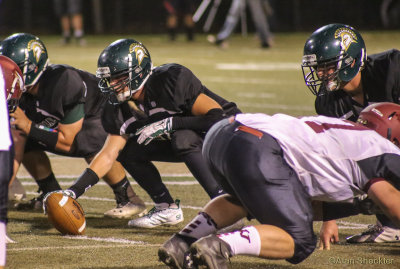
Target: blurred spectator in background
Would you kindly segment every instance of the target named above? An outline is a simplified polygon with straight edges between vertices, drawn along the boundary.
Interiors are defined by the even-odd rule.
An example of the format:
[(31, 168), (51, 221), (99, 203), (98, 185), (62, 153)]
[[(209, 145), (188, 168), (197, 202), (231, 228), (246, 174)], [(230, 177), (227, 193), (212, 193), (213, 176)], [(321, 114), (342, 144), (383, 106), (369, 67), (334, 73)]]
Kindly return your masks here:
[(385, 28), (395, 28), (399, 26), (400, 20), (400, 1), (396, 0), (383, 0), (381, 4), (380, 11), (381, 19), (382, 23)]
[(164, 6), (168, 14), (166, 23), (169, 36), (170, 40), (173, 41), (176, 39), (176, 34), (178, 27), (178, 20), (181, 19), (184, 25), (188, 41), (194, 41), (194, 23), (192, 18), (192, 14), (194, 9), (195, 0), (163, 0)]
[(83, 20), (82, 11), (82, 0), (53, 0), (56, 15), (60, 18), (60, 22), (62, 30), (62, 43), (65, 45), (71, 43), (71, 29), (73, 29), (73, 35), (76, 40), (78, 45), (83, 46), (87, 44), (84, 38)]
[(263, 48), (269, 48), (272, 44), (272, 36), (269, 25), (267, 19), (267, 14), (271, 15), (273, 11), (269, 4), (268, 0), (232, 0), (231, 6), (222, 28), (216, 37), (211, 35), (207, 37), (208, 41), (224, 48), (228, 47), (227, 46), (227, 41), (226, 41), (235, 29), (243, 10), (245, 9), (247, 4), (250, 10), (253, 21), (258, 35), (260, 39), (262, 49)]

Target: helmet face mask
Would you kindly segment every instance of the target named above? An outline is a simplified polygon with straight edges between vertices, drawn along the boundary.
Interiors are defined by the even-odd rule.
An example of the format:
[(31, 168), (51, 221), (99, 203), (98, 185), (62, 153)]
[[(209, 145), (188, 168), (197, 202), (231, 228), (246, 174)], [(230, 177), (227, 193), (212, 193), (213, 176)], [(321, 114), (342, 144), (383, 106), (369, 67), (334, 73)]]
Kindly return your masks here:
[(6, 91), (6, 98), (8, 106), (8, 109), (10, 113), (14, 112), (19, 104), (19, 100), (21, 96), (24, 91), (24, 85), (21, 71), (17, 64), (7, 57), (0, 54), (0, 67), (3, 77), (5, 81)]
[(100, 78), (99, 87), (102, 92), (115, 95), (119, 104), (131, 98), (133, 94), (141, 89), (151, 74), (152, 66), (150, 55), (144, 45), (132, 39), (120, 39), (109, 45), (101, 54), (98, 61), (98, 70), (97, 68), (96, 76)]
[(367, 107), (360, 113), (357, 123), (367, 127), (374, 130), (382, 136), (393, 142), (396, 146), (400, 146), (400, 105), (394, 103), (384, 102), (382, 103), (376, 103)]
[[(319, 91), (322, 87), (329, 91), (333, 91), (338, 89), (356, 76), (363, 67), (366, 59), (366, 53), (364, 41), (359, 33), (355, 29), (350, 26), (341, 24), (331, 24), (322, 27), (313, 33), (305, 43), (302, 61), (302, 65), (303, 76), (306, 84), (312, 93), (316, 95), (322, 94)], [(317, 71), (331, 69), (334, 71), (323, 75)]]
[(10, 58), (17, 63), (20, 68), (22, 72), (26, 88), (30, 88), (34, 86), (38, 81), (41, 76), (47, 67), (49, 62), (47, 51), (42, 41), (37, 37), (30, 34), (24, 33), (18, 33), (10, 36), (3, 40), (0, 44), (0, 54), (4, 55)]

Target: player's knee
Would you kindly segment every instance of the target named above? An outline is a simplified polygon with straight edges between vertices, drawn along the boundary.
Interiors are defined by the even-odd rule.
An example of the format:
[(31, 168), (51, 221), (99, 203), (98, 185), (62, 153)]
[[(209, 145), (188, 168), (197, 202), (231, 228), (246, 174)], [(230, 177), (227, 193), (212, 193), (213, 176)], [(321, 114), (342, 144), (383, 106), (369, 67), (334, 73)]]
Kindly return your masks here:
[(201, 151), (203, 140), (197, 133), (191, 130), (180, 130), (173, 133), (171, 142), (173, 150), (179, 155), (181, 155), (196, 151)]
[(295, 242), (295, 247), (294, 254), (291, 258), (287, 259), (287, 261), (293, 264), (297, 264), (301, 262), (311, 255), (311, 253), (315, 250), (316, 244), (316, 238), (314, 234), (313, 234), (306, 237), (298, 238), (293, 238)]

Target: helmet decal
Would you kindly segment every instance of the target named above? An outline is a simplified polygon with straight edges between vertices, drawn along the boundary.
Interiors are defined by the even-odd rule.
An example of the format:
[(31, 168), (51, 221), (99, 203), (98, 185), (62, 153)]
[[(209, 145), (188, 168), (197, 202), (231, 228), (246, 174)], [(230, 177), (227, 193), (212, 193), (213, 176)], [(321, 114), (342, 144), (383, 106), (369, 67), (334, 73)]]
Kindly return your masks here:
[(42, 54), (45, 50), (43, 46), (36, 40), (32, 40), (28, 43), (27, 47), (28, 51), (32, 50), (34, 56), (37, 62), (39, 62), (40, 58)]
[(336, 39), (337, 38), (340, 38), (341, 40), (341, 46), (342, 50), (346, 52), (352, 43), (357, 43), (357, 37), (356, 35), (351, 29), (342, 27), (336, 30), (334, 35)]
[(140, 44), (138, 43), (132, 43), (129, 49), (129, 53), (135, 52), (136, 58), (136, 59), (140, 65), (145, 57), (149, 57), (148, 56), (145, 51), (147, 50)]
[(383, 113), (377, 109), (375, 108), (373, 108), (372, 107), (371, 112), (373, 112), (381, 117), (383, 117)]

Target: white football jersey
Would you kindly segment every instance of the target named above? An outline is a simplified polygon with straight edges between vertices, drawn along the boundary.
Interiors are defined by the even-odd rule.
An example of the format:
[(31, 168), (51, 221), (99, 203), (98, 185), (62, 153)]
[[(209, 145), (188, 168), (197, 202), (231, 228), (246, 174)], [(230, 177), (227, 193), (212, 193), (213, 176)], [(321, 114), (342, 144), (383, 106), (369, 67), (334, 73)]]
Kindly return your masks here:
[(10, 133), (9, 126), (9, 121), (7, 104), (6, 99), (6, 86), (1, 67), (0, 68), (0, 150), (3, 151), (7, 151), (10, 149), (11, 143)]
[[(387, 153), (390, 158), (398, 158), (400, 164), (400, 149), (374, 131), (345, 120), (321, 116), (297, 118), (282, 114), (278, 114), (271, 116), (263, 114), (238, 114), (235, 119), (242, 124), (260, 130), (269, 134), (277, 140), (284, 152), (284, 158), (297, 174), (308, 193), (314, 200), (329, 201), (350, 201), (356, 196), (364, 194), (363, 189), (369, 180), (373, 178), (383, 177), (390, 174), (381, 165), (382, 156)], [(398, 172), (391, 171), (391, 175), (396, 174), (400, 176), (400, 168), (396, 168)]]

